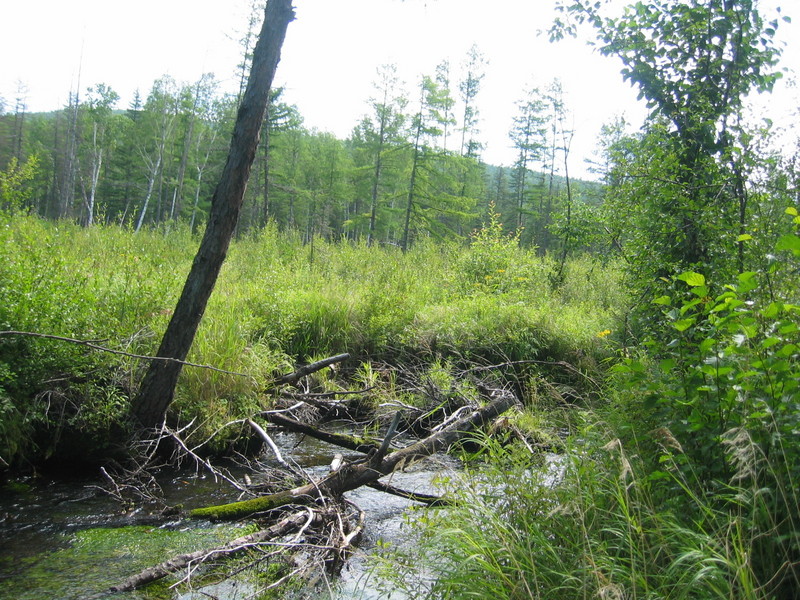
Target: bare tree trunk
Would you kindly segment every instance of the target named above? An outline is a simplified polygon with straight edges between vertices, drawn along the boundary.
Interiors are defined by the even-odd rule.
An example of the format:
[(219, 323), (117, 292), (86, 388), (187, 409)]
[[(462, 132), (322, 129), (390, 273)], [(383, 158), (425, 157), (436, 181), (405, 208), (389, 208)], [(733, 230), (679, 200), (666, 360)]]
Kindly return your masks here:
[(97, 123), (94, 123), (93, 134), (92, 170), (91, 173), (91, 184), (89, 196), (87, 204), (87, 210), (86, 225), (90, 228), (94, 223), (95, 207), (96, 199), (96, 195), (103, 158), (103, 151), (102, 147), (98, 147), (98, 130)]
[(63, 219), (71, 216), (74, 196), (77, 158), (77, 150), (79, 97), (77, 92), (70, 95), (70, 109), (69, 127), (67, 137), (67, 146), (65, 164), (64, 183), (61, 192), (61, 196), (58, 217)]
[[(268, 0), (265, 11), (265, 19), (254, 53), (250, 77), (237, 116), (228, 157), (219, 183), (214, 194), (207, 227), (183, 290), (158, 351), (158, 357), (183, 360), (187, 355), (222, 266), (239, 216), (248, 179), (258, 144), (270, 89), (289, 22), (295, 18), (291, 0)], [(173, 399), (175, 387), (182, 365), (171, 361), (152, 361), (131, 407), (131, 413), (141, 427), (153, 428), (163, 423), (168, 408)]]
[(135, 228), (135, 232), (139, 232), (143, 224), (147, 211), (150, 199), (151, 199), (154, 187), (159, 170), (161, 166), (163, 151), (160, 150), (155, 163), (150, 162), (149, 159), (145, 155), (145, 160), (149, 163), (150, 169), (150, 173), (147, 191), (139, 217)]

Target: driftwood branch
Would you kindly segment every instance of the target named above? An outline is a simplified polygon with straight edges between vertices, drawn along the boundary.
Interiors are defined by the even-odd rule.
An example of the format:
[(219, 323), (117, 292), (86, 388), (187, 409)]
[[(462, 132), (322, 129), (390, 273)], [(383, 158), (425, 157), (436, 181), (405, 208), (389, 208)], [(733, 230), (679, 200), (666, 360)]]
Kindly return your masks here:
[(268, 445), (279, 464), (289, 469), (289, 466), (283, 457), (278, 447), (272, 439), (261, 426), (251, 419), (247, 419), (246, 421), (251, 428), (254, 429), (264, 442)]
[(499, 392), (496, 398), (486, 405), (438, 432), (410, 446), (393, 452), (381, 460), (371, 460), (377, 456), (377, 452), (361, 461), (346, 464), (320, 481), (311, 483), (273, 494), (230, 504), (195, 509), (189, 513), (191, 517), (218, 520), (231, 520), (245, 517), (292, 503), (309, 503), (321, 496), (337, 497), (346, 492), (371, 483), (401, 467), (446, 448), (478, 428), (493, 420), (516, 404), (516, 398), (510, 392)]
[(351, 355), (344, 353), (321, 360), (299, 368), (295, 372), (281, 376), (275, 380), (273, 385), (276, 387), (281, 385), (292, 384), (307, 376), (339, 362), (349, 359)]

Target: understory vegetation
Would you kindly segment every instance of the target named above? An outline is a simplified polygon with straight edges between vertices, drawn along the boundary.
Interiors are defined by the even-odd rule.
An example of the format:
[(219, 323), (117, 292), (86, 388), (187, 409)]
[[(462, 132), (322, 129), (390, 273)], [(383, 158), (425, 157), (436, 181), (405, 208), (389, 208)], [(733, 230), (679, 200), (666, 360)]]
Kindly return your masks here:
[[(493, 392), (512, 393), (521, 405), (470, 441), (457, 444), (467, 468), (455, 491), (461, 501), (413, 515), (415, 543), (397, 549), (384, 545), (375, 565), (386, 585), (413, 598), (785, 600), (800, 597), (800, 239), (798, 141), (776, 148), (774, 124), (746, 110), (748, 96), (769, 92), (782, 74), (775, 34), (782, 15), (766, 22), (753, 0), (649, 0), (615, 13), (617, 2), (559, 1), (553, 41), (589, 27), (596, 49), (623, 62), (622, 76), (636, 87), (651, 113), (636, 134), (620, 122), (608, 125), (599, 142), (603, 155), (602, 183), (579, 184), (568, 177), (569, 139), (557, 85), (544, 100), (538, 90), (522, 103), (511, 137), (520, 156), (510, 172), (481, 163), (474, 119), (461, 124), (462, 150), (446, 150), (452, 101), (443, 64), (438, 79), (422, 78), (418, 110), (409, 114), (390, 67), (377, 86), (384, 97), (346, 143), (302, 129), (275, 93), (259, 160), (261, 189), (251, 188), (239, 227), (168, 409), (167, 422), (210, 454), (241, 450), (248, 430), (227, 426), (273, 406), (272, 382), (303, 364), (347, 352), (351, 357), (304, 380), (305, 392), (355, 391), (367, 410), (392, 405), (426, 412), (456, 396), (460, 407), (480, 405)], [(6, 162), (0, 177), (0, 473), (67, 462), (94, 465), (123, 453), (131, 437), (130, 404), (168, 323), (199, 243), (205, 207), (198, 199), (211, 178), (200, 178), (211, 151), (192, 153), (198, 180), (183, 190), (189, 146), (173, 155), (174, 182), (152, 160), (139, 163), (139, 201), (128, 191), (135, 137), (115, 150), (112, 194), (100, 202), (102, 152), (81, 146), (96, 176), (81, 205), (73, 193), (77, 172), (59, 175), (33, 153)], [(132, 108), (122, 122), (148, 140), (160, 97), (156, 89), (145, 107)], [(112, 127), (114, 99), (109, 92), (106, 106), (71, 107), (74, 122)], [(195, 118), (211, 149), (223, 121), (186, 113), (186, 141), (191, 141)], [(147, 209), (156, 181), (163, 197)], [(555, 157), (563, 158), (564, 177), (555, 177)]]
[[(389, 378), (387, 365), (447, 374), (450, 379), (472, 367), (538, 360), (541, 364), (507, 366), (524, 390), (547, 365), (565, 385), (581, 385), (582, 374), (596, 378), (600, 363), (612, 353), (608, 337), (597, 335), (612, 328), (623, 297), (619, 265), (586, 257), (570, 260), (562, 287), (553, 292), (549, 281), (558, 265), (522, 248), (500, 231), (470, 249), (454, 244), (419, 243), (406, 254), (393, 246), (368, 248), (366, 244), (325, 242), (303, 243), (296, 235), (269, 228), (235, 242), (187, 361), (209, 367), (187, 367), (182, 374), (169, 420), (179, 425), (194, 420), (198, 437), (270, 405), (266, 390), (275, 376), (292, 371), (295, 365), (347, 351), (354, 357), (348, 376), (403, 400), (404, 389)], [(198, 243), (187, 227), (135, 232), (114, 227), (85, 228), (65, 222), (55, 224), (24, 215), (4, 215), (2, 225), (2, 280), (0, 305), (2, 378), (2, 459), (6, 466), (50, 458), (61, 461), (80, 456), (102, 458), (126, 422), (128, 401), (147, 363), (138, 357), (154, 355)], [(317, 376), (320, 389), (342, 389), (346, 377)], [(15, 331), (44, 334), (74, 341), (11, 334)], [(93, 349), (75, 340), (93, 344), (122, 354)], [(575, 373), (552, 364), (561, 361), (573, 366)]]

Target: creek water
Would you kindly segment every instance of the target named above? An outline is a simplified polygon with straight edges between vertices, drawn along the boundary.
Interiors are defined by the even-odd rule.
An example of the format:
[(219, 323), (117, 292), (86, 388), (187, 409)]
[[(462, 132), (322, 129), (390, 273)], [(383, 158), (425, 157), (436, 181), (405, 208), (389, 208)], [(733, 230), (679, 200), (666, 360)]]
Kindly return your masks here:
[[(246, 525), (216, 524), (179, 519), (165, 523), (141, 524), (141, 515), (121, 513), (119, 504), (95, 488), (100, 481), (32, 478), (13, 482), (0, 489), (0, 600), (77, 600), (90, 597), (131, 575), (180, 553), (218, 545), (246, 532)], [(346, 564), (339, 577), (317, 586), (313, 598), (377, 600), (389, 596), (384, 590), (388, 586), (373, 569), (368, 556), (378, 544), (402, 545), (408, 543), (408, 519), (413, 517), (413, 502), (364, 487), (348, 493), (347, 498), (362, 508), (367, 514), (366, 529), (358, 547)], [(160, 474), (160, 484), (169, 505), (182, 504), (186, 509), (236, 500), (238, 492), (227, 484), (201, 472), (172, 471)], [(166, 584), (157, 583), (137, 592), (104, 596), (109, 599), (154, 600), (196, 600), (208, 598), (231, 600), (258, 597), (256, 584), (242, 578), (184, 593), (168, 590)], [(457, 460), (438, 454), (391, 476), (391, 484), (408, 491), (432, 493), (441, 492), (443, 484), (459, 467)], [(307, 438), (300, 440), (292, 434), (278, 434), (274, 438), (287, 459), (294, 460), (318, 478), (326, 474), (331, 458), (341, 449)]]

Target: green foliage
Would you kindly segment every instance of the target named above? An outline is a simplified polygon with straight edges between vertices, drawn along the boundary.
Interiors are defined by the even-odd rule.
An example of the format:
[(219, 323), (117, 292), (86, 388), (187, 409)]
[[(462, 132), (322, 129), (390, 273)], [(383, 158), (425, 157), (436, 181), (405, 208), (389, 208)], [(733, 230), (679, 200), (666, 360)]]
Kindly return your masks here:
[(30, 156), (26, 162), (20, 164), (16, 158), (12, 158), (4, 171), (0, 171), (0, 211), (14, 212), (29, 208), (29, 203), (33, 192), (28, 186), (29, 182), (36, 178), (40, 160), (35, 156)]
[[(430, 362), (451, 360), (454, 369), (462, 369), (474, 360), (544, 359), (595, 362), (608, 354), (611, 346), (596, 333), (612, 328), (614, 307), (621, 296), (618, 267), (596, 265), (587, 260), (570, 262), (560, 294), (546, 293), (550, 262), (518, 247), (515, 236), (504, 235), (495, 214), (486, 229), (475, 233), (472, 248), (423, 240), (405, 253), (393, 246), (369, 247), (367, 243), (331, 243), (317, 237), (307, 246), (292, 232), (280, 233), (275, 226), (235, 241), (187, 360), (226, 371), (187, 367), (181, 375), (169, 419), (182, 424), (194, 420), (198, 439), (228, 422), (264, 408), (269, 399), (262, 393), (274, 375), (293, 371), (295, 364), (347, 351), (360, 360)], [(0, 232), (0, 322), (3, 328), (95, 341), (112, 349), (143, 355), (155, 353), (198, 243), (186, 226), (173, 226), (168, 234), (159, 230), (134, 232), (111, 226), (81, 227), (66, 223), (55, 225), (28, 215), (8, 216)], [(26, 457), (34, 460), (63, 452), (65, 442), (101, 455), (119, 436), (130, 394), (135, 391), (144, 364), (138, 359), (99, 352), (70, 343), (19, 336), (0, 336), (0, 456), (7, 464)], [(399, 398), (403, 393), (381, 379), (381, 391)], [(320, 380), (322, 386), (340, 385)]]
[[(662, 461), (673, 460), (679, 475), (672, 486), (715, 491), (725, 512), (742, 519), (756, 584), (779, 595), (797, 584), (798, 574), (795, 567), (800, 551), (797, 485), (800, 480), (800, 444), (796, 433), (800, 430), (800, 307), (793, 303), (796, 286), (787, 298), (777, 295), (772, 279), (795, 282), (800, 248), (795, 247), (796, 232), (778, 239), (775, 259), (767, 271), (739, 273), (736, 283), (717, 288), (700, 273), (686, 271), (673, 279), (672, 292), (654, 299), (664, 314), (663, 326), (673, 335), (649, 340), (647, 359), (627, 359), (615, 368), (618, 384), (645, 400), (640, 410), (645, 425), (665, 431), (672, 451), (654, 453)], [(628, 417), (628, 426), (640, 431), (643, 426)], [(796, 209), (787, 210), (797, 226)], [(665, 475), (654, 466), (653, 478)]]
[(663, 308), (666, 326), (670, 327), (674, 336), (667, 342), (652, 340), (647, 344), (658, 365), (630, 358), (614, 369), (631, 384), (646, 392), (646, 409), (669, 426), (689, 454), (705, 466), (706, 477), (723, 479), (731, 473), (731, 467), (722, 460), (724, 436), (732, 429), (745, 428), (761, 444), (766, 455), (773, 454), (778, 447), (791, 448), (785, 445), (800, 423), (800, 372), (797, 367), (798, 349), (798, 306), (761, 293), (758, 274), (753, 272), (741, 273), (736, 284), (726, 286), (720, 294), (712, 292), (704, 277), (698, 273), (688, 272), (677, 276), (674, 296), (661, 296), (654, 301)]
[(639, 293), (651, 294), (654, 280), (688, 268), (728, 280), (734, 272), (752, 269), (744, 245), (754, 230), (757, 215), (771, 209), (763, 197), (751, 196), (752, 176), (758, 169), (757, 142), (766, 132), (745, 127), (744, 100), (751, 91), (769, 91), (782, 73), (775, 68), (781, 53), (775, 39), (778, 19), (766, 23), (756, 2), (749, 0), (743, 2), (655, 0), (635, 3), (619, 12), (611, 2), (568, 1), (560, 3), (557, 9), (573, 21), (557, 20), (551, 32), (555, 38), (574, 32), (576, 23), (590, 24), (600, 52), (621, 59), (623, 77), (636, 86), (652, 111), (641, 136), (617, 139), (607, 147), (611, 165), (606, 177), (611, 186), (605, 208), (613, 244), (630, 262), (632, 279)]
[[(427, 512), (417, 527), (420, 540), (407, 552), (387, 550), (380, 564), (390, 586), (425, 598), (572, 599), (596, 598), (765, 599), (771, 596), (755, 584), (754, 566), (741, 524), (730, 520), (728, 513), (716, 509), (712, 497), (698, 496), (683, 488), (674, 493), (678, 511), (662, 506), (653, 496), (659, 482), (648, 477), (648, 469), (615, 438), (604, 444), (604, 433), (588, 426), (581, 433), (582, 443), (569, 448), (565, 456), (541, 466), (531, 466), (531, 455), (518, 446), (504, 447), (489, 441), (487, 449), (494, 460), (482, 464), (481, 477), (462, 480), (459, 508)], [(702, 515), (702, 522), (692, 521), (693, 516)], [(429, 566), (422, 574), (418, 564)], [(695, 508), (687, 517), (687, 507)]]

